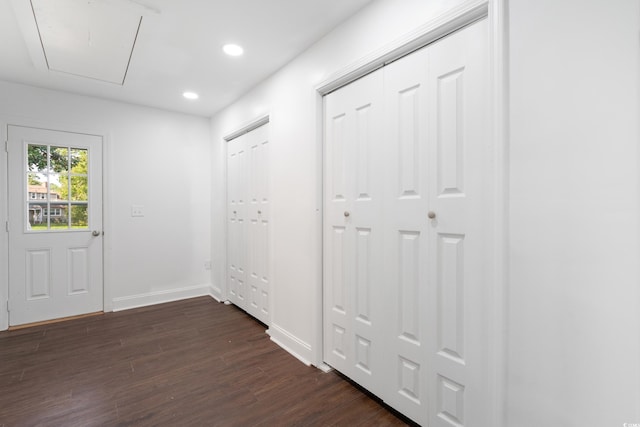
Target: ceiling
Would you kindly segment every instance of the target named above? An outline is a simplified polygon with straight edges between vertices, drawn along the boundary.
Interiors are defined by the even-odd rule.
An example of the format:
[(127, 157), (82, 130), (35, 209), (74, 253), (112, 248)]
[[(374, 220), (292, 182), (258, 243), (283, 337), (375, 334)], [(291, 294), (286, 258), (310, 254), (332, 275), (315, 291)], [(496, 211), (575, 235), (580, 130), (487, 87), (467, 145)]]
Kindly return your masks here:
[[(211, 116), (280, 68), (340, 23), (366, 5), (370, 0), (54, 0), (0, 0), (0, 80), (8, 81), (204, 116)], [(230, 57), (221, 51), (225, 43), (236, 43), (244, 46), (245, 54), (239, 57)], [(186, 100), (181, 94), (186, 91), (199, 93), (199, 100)]]

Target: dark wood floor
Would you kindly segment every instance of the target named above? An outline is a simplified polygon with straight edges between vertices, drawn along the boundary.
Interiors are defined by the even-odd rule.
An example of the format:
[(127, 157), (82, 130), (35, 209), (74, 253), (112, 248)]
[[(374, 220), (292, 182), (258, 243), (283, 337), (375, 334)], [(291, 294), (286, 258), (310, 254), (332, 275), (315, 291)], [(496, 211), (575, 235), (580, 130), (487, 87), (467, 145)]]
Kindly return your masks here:
[(325, 373), (304, 365), (270, 341), (262, 325), (235, 307), (217, 303), (208, 296), (194, 299), (8, 332), (0, 332), (0, 426), (50, 426), (159, 425), (182, 426), (200, 425), (215, 426), (314, 426), (337, 425), (361, 426), (407, 425), (403, 420), (336, 373)]

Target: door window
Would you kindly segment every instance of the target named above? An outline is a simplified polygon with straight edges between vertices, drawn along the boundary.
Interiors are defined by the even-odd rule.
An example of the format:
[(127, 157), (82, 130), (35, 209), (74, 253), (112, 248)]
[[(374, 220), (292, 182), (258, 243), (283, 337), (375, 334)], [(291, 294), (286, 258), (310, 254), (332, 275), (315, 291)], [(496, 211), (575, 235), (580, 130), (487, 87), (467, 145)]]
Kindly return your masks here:
[(88, 208), (89, 202), (88, 186), (89, 182), (89, 172), (88, 167), (89, 153), (87, 149), (68, 146), (57, 146), (34, 144), (27, 144), (26, 148), (27, 152), (25, 170), (27, 184), (25, 189), (26, 211), (26, 230), (35, 232), (87, 230), (89, 226)]

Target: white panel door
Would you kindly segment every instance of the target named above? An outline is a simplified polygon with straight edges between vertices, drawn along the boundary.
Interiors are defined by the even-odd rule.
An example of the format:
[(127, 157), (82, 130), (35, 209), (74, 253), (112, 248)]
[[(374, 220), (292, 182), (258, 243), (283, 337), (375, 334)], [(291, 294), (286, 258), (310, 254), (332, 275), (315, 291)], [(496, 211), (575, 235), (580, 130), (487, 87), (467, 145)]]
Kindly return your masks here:
[(488, 416), (489, 406), (485, 400), (489, 393), (488, 385), (487, 301), (486, 264), (482, 260), (489, 248), (486, 224), (490, 224), (490, 194), (486, 184), (489, 180), (490, 148), (488, 136), (488, 74), (487, 21), (483, 20), (429, 46), (428, 92), (429, 98), (429, 209), (437, 216), (429, 221), (429, 239), (428, 318), (430, 345), (429, 363), (431, 367), (428, 380), (431, 395), (429, 420), (432, 426), (484, 426)]
[[(330, 94), (325, 97), (325, 215), (324, 240), (324, 354), (326, 362), (358, 382), (393, 407), (424, 426), (488, 426), (488, 360), (484, 257), (489, 247), (484, 225), (490, 222), (490, 195), (485, 189), (490, 165), (487, 125), (487, 24), (485, 19), (444, 38)], [(371, 112), (366, 150), (362, 150), (358, 113), (367, 109)], [(361, 175), (362, 164), (371, 165), (371, 175)]]
[(227, 251), (228, 264), (227, 273), (227, 294), (230, 301), (264, 323), (268, 325), (270, 320), (270, 220), (269, 173), (269, 150), (268, 123), (227, 142), (228, 234)]
[(102, 185), (102, 138), (97, 136), (8, 125), (9, 215), (9, 323), (12, 326), (95, 312), (103, 310)]
[(269, 288), (270, 276), (269, 272), (270, 254), (270, 238), (269, 234), (270, 220), (269, 173), (268, 166), (269, 144), (268, 125), (264, 125), (246, 134), (247, 142), (248, 165), (247, 171), (249, 179), (247, 205), (247, 253), (248, 257), (247, 268), (248, 299), (247, 312), (267, 325), (270, 317), (269, 303)]
[(427, 360), (429, 343), (428, 326), (429, 301), (428, 296), (428, 220), (427, 216), (429, 195), (427, 158), (429, 143), (427, 136), (428, 95), (427, 90), (427, 67), (429, 56), (428, 47), (423, 49), (385, 67), (385, 157), (387, 161), (385, 171), (385, 237), (384, 254), (386, 287), (381, 290), (387, 303), (385, 315), (389, 330), (386, 335), (385, 356), (389, 386), (381, 392), (381, 397), (392, 406), (411, 418), (421, 423), (426, 423), (428, 395), (427, 381), (429, 368)]
[(383, 252), (382, 211), (383, 170), (386, 165), (381, 150), (384, 143), (382, 136), (382, 71), (376, 71), (325, 98), (325, 157), (328, 168), (326, 175), (324, 233), (324, 320), (324, 358), (327, 363), (369, 388), (376, 389), (383, 387), (382, 339), (383, 327), (383, 307), (375, 304), (382, 301), (373, 294), (384, 287), (382, 258)]
[(246, 142), (247, 138), (246, 134), (228, 142), (228, 216), (228, 236), (227, 249), (228, 267), (227, 271), (228, 287), (228, 299), (234, 304), (241, 308), (246, 309), (246, 258), (246, 205), (247, 190), (246, 161)]

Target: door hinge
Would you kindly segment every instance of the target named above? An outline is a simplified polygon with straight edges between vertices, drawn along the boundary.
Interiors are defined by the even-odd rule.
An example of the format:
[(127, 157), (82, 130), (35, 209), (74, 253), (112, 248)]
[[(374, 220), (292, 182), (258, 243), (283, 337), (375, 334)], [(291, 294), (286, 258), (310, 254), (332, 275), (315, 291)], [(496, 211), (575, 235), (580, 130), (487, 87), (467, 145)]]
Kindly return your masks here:
[(6, 140), (4, 146), (5, 144), (5, 152), (9, 153), (8, 152), (8, 140)]
[(9, 232), (9, 223), (7, 220), (5, 223), (6, 232)]
[(10, 305), (9, 300), (7, 300), (6, 305), (7, 312), (11, 311), (10, 310)]

